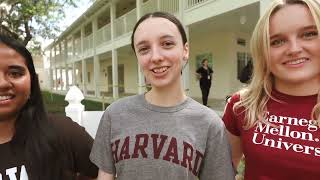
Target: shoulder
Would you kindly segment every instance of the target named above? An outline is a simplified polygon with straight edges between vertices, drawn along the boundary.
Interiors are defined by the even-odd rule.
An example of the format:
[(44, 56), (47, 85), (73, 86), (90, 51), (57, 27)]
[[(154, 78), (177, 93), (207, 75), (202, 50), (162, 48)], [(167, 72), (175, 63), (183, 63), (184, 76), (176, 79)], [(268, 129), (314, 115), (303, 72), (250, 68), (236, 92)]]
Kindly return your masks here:
[(121, 98), (115, 101), (108, 106), (104, 114), (117, 114), (125, 112), (129, 110), (129, 109), (136, 108), (139, 106), (141, 106), (143, 102), (142, 94), (138, 94), (140, 95), (135, 95)]
[(79, 125), (70, 118), (66, 116), (57, 114), (48, 114), (48, 119), (49, 123), (51, 123), (54, 127), (59, 128), (71, 128), (75, 126), (79, 126), (80, 128), (80, 125)]
[(196, 71), (198, 72), (202, 71), (203, 67), (201, 65)]
[(132, 96), (124, 97), (119, 99), (115, 101), (111, 104), (109, 105), (107, 109), (112, 110), (116, 109), (120, 107), (126, 107), (132, 105), (141, 101), (141, 96), (143, 95), (134, 95)]
[(84, 127), (80, 126), (79, 124), (75, 122), (70, 118), (63, 115), (49, 114), (48, 115), (48, 120), (55, 130), (60, 138), (65, 139), (71, 139), (78, 137), (87, 136), (87, 133)]
[(240, 92), (238, 92), (234, 94), (229, 98), (227, 99), (227, 103), (235, 104), (236, 103), (240, 101)]

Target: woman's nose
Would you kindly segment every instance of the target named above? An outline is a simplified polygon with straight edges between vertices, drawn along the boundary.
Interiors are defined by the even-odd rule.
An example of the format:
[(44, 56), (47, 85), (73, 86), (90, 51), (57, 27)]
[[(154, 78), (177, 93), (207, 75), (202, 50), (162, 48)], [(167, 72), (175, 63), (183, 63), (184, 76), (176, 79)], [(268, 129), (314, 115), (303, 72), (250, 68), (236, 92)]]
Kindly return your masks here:
[(2, 73), (0, 73), (0, 89), (5, 89), (11, 87), (12, 84), (11, 83), (9, 79)]
[(296, 39), (291, 40), (289, 42), (289, 46), (287, 51), (287, 55), (292, 56), (294, 56), (300, 54), (302, 52), (302, 48), (301, 43)]
[(161, 51), (159, 47), (154, 47), (152, 48), (151, 61), (154, 62), (158, 62), (163, 60), (163, 57)]

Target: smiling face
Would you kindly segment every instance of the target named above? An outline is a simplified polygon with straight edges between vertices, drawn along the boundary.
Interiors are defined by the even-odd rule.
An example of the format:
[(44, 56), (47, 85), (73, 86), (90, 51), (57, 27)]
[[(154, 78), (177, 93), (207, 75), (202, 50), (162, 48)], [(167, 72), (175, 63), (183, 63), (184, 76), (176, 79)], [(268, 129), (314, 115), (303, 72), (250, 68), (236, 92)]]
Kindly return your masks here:
[(16, 117), (16, 116), (23, 106), (27, 101), (30, 94), (31, 85), (30, 74), (27, 67), (25, 60), (19, 53), (3, 44), (0, 44), (0, 120), (8, 120)]
[(188, 58), (189, 52), (187, 43), (183, 44), (181, 35), (176, 25), (170, 21), (164, 18), (156, 17), (145, 19), (139, 26), (138, 26), (134, 34), (134, 47), (138, 61), (143, 70), (147, 82), (149, 82), (153, 88), (161, 88), (172, 87), (176, 85), (181, 85), (180, 79), (181, 77), (181, 71), (183, 66), (186, 62)]
[(318, 89), (320, 85), (320, 39), (315, 22), (307, 6), (296, 4), (294, 5), (286, 5), (275, 13), (270, 19), (270, 71), (274, 76), (275, 84), (275, 88), (281, 91), (286, 91), (289, 87), (302, 85), (307, 88), (312, 86)]

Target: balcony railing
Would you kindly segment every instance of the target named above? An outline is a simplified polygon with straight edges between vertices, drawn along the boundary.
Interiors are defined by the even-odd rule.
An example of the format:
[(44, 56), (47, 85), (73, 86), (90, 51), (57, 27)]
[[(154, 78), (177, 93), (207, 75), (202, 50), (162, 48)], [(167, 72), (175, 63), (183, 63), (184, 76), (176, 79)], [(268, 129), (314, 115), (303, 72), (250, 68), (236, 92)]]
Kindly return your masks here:
[(158, 8), (157, 9), (158, 3), (157, 5), (157, 0), (150, 0), (142, 4), (141, 13), (142, 15), (146, 15), (145, 14), (153, 12), (157, 10)]
[(98, 46), (104, 43), (106, 43), (110, 41), (111, 39), (111, 29), (110, 24), (108, 24), (104, 26), (97, 31), (96, 45)]
[(170, 12), (168, 13), (176, 14), (179, 10), (179, 0), (161, 0), (158, 8), (161, 11)]
[(185, 8), (189, 9), (187, 8), (191, 8), (198, 5), (203, 3), (207, 1), (210, 1), (208, 0), (188, 0), (187, 3), (187, 7)]
[(115, 36), (118, 37), (131, 31), (132, 31), (133, 28), (135, 24), (137, 18), (136, 17), (136, 9), (134, 9), (120, 17), (115, 20), (115, 27), (116, 31)]
[(84, 38), (84, 51), (86, 51), (93, 48), (93, 34), (90, 34), (90, 35)]
[(78, 57), (80, 56), (82, 51), (81, 48), (81, 42), (80, 38), (79, 38), (75, 40), (75, 56)]
[[(111, 39), (111, 27), (110, 23), (97, 30), (95, 42), (93, 39), (93, 35), (92, 34), (84, 38), (83, 51), (81, 48), (81, 39), (79, 38), (75, 39), (74, 47), (75, 57), (72, 57), (74, 53), (69, 53), (71, 50), (71, 48), (68, 48), (68, 59), (78, 58), (82, 55), (88, 55), (92, 54), (93, 44), (94, 42), (96, 47), (109, 43)], [(142, 4), (141, 11), (141, 15), (152, 12), (157, 11), (163, 11), (175, 14), (179, 11), (179, 0), (149, 0)], [(135, 8), (129, 12), (117, 18), (114, 23), (115, 27), (115, 37), (119, 37), (132, 31), (137, 19), (136, 10)], [(200, 3), (204, 2), (209, 0), (188, 0), (188, 7), (191, 7)]]

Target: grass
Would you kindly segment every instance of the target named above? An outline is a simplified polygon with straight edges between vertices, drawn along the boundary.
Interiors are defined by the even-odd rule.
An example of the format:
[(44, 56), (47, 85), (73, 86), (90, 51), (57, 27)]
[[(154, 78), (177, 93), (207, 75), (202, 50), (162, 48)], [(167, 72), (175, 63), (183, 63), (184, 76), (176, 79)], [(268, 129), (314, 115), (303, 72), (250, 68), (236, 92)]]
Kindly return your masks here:
[[(46, 108), (49, 113), (64, 114), (65, 114), (65, 108), (68, 104), (68, 102), (64, 100), (65, 96), (48, 92), (49, 91), (43, 91), (42, 94), (44, 102)], [(85, 110), (88, 111), (102, 111), (102, 103), (100, 102), (93, 101), (84, 99), (81, 103), (85, 106)], [(109, 104), (105, 104), (105, 107), (109, 106), (107, 105)]]
[(237, 180), (244, 180), (244, 176), (245, 164), (245, 160), (243, 156), (242, 158), (237, 169), (238, 174), (237, 175)]

